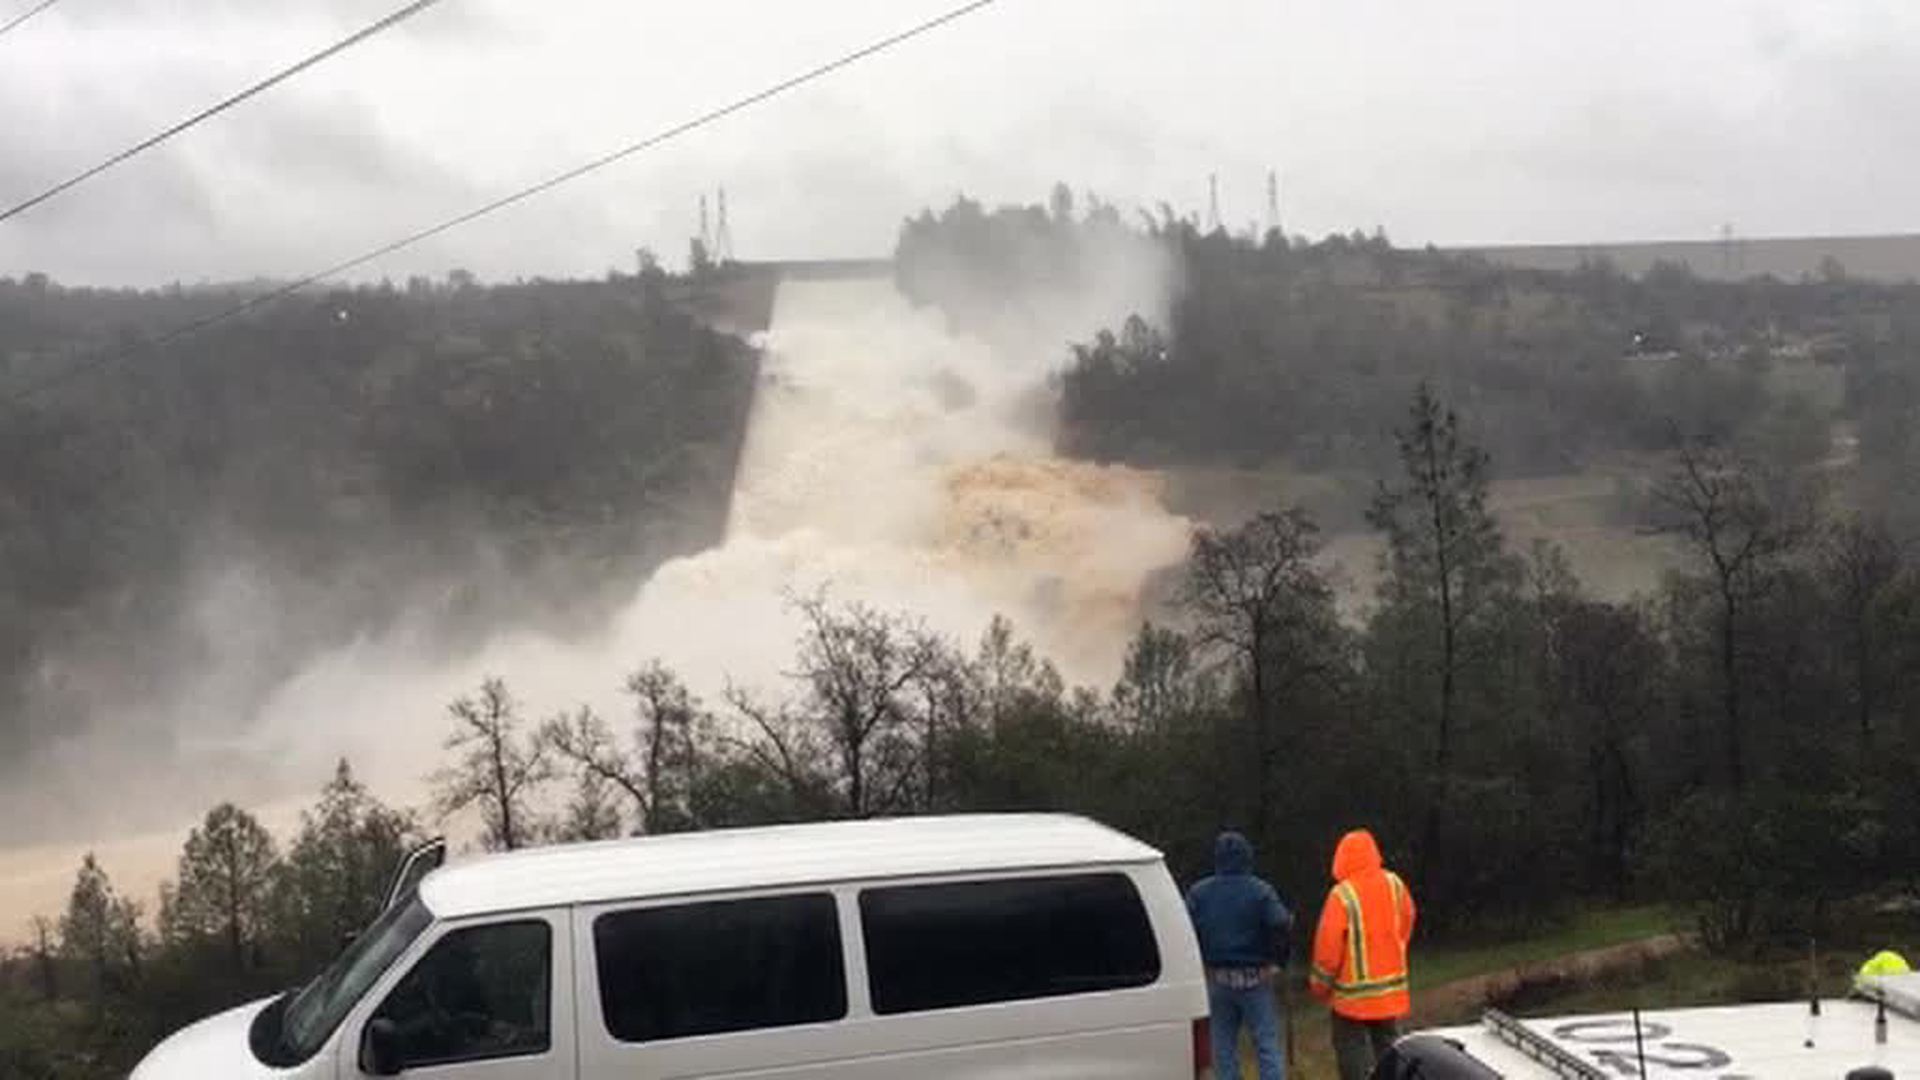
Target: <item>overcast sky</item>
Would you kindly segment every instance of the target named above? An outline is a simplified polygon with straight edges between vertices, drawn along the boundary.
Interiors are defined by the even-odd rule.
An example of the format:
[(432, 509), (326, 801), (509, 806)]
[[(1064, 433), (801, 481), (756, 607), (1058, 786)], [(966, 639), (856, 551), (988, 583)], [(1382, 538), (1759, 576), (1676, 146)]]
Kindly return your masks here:
[[(1282, 169), (1287, 227), (1313, 234), (1381, 224), (1403, 244), (1708, 238), (1728, 221), (1745, 236), (1920, 230), (1920, 4), (1899, 0), (1005, 0), (962, 24), (372, 269), (373, 276), (469, 268), (487, 277), (602, 273), (647, 244), (678, 263), (694, 230), (699, 191), (727, 186), (737, 255), (748, 258), (885, 254), (901, 217), (964, 191), (990, 201), (1039, 201), (1056, 178), (1122, 205), (1204, 206), (1207, 173), (1219, 173), (1227, 218), (1246, 223), (1263, 215), (1266, 169)], [(0, 276), (38, 268), (69, 282), (142, 283), (300, 274), (660, 129), (946, 8), (955, 0), (447, 0), (415, 21), (0, 229)], [(26, 195), (399, 6), (399, 0), (67, 0), (0, 41), (0, 203)], [(30, 1), (0, 0), (0, 22)]]

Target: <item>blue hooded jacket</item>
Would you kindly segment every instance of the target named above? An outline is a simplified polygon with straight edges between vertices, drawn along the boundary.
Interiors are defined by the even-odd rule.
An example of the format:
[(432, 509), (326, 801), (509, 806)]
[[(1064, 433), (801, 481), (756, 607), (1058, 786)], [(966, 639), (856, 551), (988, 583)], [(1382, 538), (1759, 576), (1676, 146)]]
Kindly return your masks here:
[(1293, 917), (1271, 885), (1252, 874), (1253, 848), (1243, 835), (1229, 831), (1218, 836), (1215, 848), (1216, 874), (1193, 885), (1187, 896), (1187, 906), (1199, 940), (1203, 960), (1208, 968), (1255, 968), (1270, 964), (1286, 967)]

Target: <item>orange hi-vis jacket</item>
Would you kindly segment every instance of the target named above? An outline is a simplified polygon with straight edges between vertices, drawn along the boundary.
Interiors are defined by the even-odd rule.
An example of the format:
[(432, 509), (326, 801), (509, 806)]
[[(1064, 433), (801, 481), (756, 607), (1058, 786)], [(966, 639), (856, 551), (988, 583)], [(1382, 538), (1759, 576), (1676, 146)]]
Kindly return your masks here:
[(1330, 891), (1316, 930), (1309, 987), (1314, 996), (1329, 1003), (1334, 1013), (1353, 1020), (1368, 1021), (1403, 1018), (1411, 1011), (1408, 952), (1417, 912), (1410, 891), (1397, 875), (1385, 869), (1375, 840), (1367, 830), (1355, 830), (1341, 837), (1333, 862), (1334, 887)]

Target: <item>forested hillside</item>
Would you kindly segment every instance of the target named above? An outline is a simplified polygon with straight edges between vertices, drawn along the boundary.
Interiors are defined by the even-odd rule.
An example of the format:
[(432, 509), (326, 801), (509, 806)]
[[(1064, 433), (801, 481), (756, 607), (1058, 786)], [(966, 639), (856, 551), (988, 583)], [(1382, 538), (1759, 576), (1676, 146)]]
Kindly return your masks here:
[(709, 333), (663, 299), (661, 278), (487, 286), (461, 273), (445, 281), (362, 287), (280, 302), (158, 350), (134, 351), (123, 362), (89, 371), (96, 359), (235, 304), (236, 293), (219, 289), (124, 292), (64, 288), (41, 277), (0, 281), (0, 396), (47, 389), (9, 402), (0, 424), (0, 744), (15, 758), (30, 735), (68, 734), (75, 718), (62, 715), (62, 673), (105, 649), (123, 689), (144, 693), (196, 659), (190, 636), (173, 632), (205, 578), (237, 563), (255, 568), (288, 603), (288, 625), (261, 632), (322, 639), (285, 641), (288, 663), (327, 639), (378, 625), (424, 597), (437, 597), (451, 629), (490, 607), (512, 606), (521, 619), (593, 614), (594, 591), (613, 579), (630, 584), (657, 560), (717, 538), (752, 389), (754, 358), (738, 342)]
[(1517, 270), (1440, 252), (1396, 249), (1380, 235), (1331, 236), (1321, 241), (1206, 233), (1167, 210), (1133, 224), (1098, 200), (1082, 212), (1063, 188), (1048, 206), (986, 208), (967, 200), (907, 223), (896, 254), (902, 288), (971, 327), (997, 304), (1012, 305), (1128, 246), (1157, 248), (1177, 267), (1171, 315), (1089, 332), (1062, 372), (1060, 447), (1071, 454), (1151, 465), (1269, 465), (1370, 479), (1392, 462), (1391, 432), (1403, 401), (1423, 379), (1455, 405), (1475, 438), (1500, 461), (1504, 476), (1570, 473), (1631, 456), (1670, 453), (1688, 439), (1711, 439), (1781, 465), (1803, 465), (1829, 457), (1839, 421), (1858, 433), (1857, 503), (1920, 526), (1920, 500), (1909, 477), (1920, 455), (1909, 434), (1920, 394), (1920, 287), (1854, 281), (1835, 263), (1817, 280), (1708, 281), (1670, 264), (1631, 278), (1599, 260), (1568, 274)]
[[(1879, 524), (1821, 509), (1819, 486), (1704, 444), (1689, 444), (1656, 485), (1689, 551), (1688, 567), (1642, 603), (1610, 603), (1590, 598), (1551, 546), (1515, 552), (1486, 508), (1487, 483), (1497, 464), (1463, 435), (1458, 418), (1423, 388), (1394, 428), (1395, 456), (1368, 514), (1385, 543), (1384, 585), (1367, 619), (1340, 620), (1311, 516), (1281, 505), (1235, 529), (1201, 531), (1177, 576), (1170, 626), (1142, 626), (1113, 687), (1071, 687), (1003, 621), (973, 644), (931, 634), (913, 613), (799, 596), (803, 627), (784, 688), (705, 701), (644, 656), (604, 680), (627, 689), (630, 713), (605, 716), (563, 698), (521, 699), (509, 671), (448, 704), (431, 820), (459, 811), (481, 822), (480, 844), (494, 850), (581, 839), (834, 817), (1040, 809), (1087, 813), (1162, 846), (1183, 881), (1203, 871), (1213, 830), (1234, 824), (1257, 838), (1263, 872), (1304, 905), (1324, 888), (1333, 840), (1355, 824), (1373, 827), (1422, 900), (1422, 943), (1454, 934), (1512, 935), (1584, 904), (1661, 900), (1689, 914), (1710, 947), (1803, 959), (1806, 939), (1911, 890), (1920, 844), (1912, 813), (1920, 750), (1920, 563)], [(182, 850), (175, 880), (157, 899), (114, 892), (108, 866), (83, 861), (63, 919), (46, 921), (0, 970), (0, 1065), (32, 1078), (116, 1076), (157, 1036), (188, 1017), (272, 991), (315, 970), (331, 934), (364, 921), (379, 892), (375, 872), (411, 823), (380, 808), (342, 772), (295, 836), (275, 839), (241, 809), (215, 806)]]

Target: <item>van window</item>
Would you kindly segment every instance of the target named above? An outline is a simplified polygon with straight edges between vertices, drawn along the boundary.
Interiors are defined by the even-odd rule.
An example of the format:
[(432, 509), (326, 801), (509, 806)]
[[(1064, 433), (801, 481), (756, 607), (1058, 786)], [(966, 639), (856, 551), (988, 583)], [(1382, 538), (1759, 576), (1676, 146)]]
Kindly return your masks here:
[(407, 1068), (546, 1053), (551, 1044), (551, 929), (546, 921), (519, 921), (457, 929), (442, 937), (383, 1001), (373, 1018), (391, 1020), (397, 1030), (401, 1066)]
[(1134, 884), (1125, 875), (1105, 874), (882, 888), (862, 891), (860, 902), (874, 1011), (890, 1014), (1105, 991), (1149, 985), (1159, 978), (1160, 959), (1149, 919)]
[(432, 923), (432, 915), (415, 894), (406, 903), (390, 907), (334, 961), (296, 993), (288, 994), (257, 1016), (249, 1032), (250, 1048), (263, 1064), (286, 1069), (303, 1063), (319, 1052), (361, 997)]
[(846, 1016), (847, 1002), (841, 940), (835, 902), (831, 894), (809, 894), (693, 904), (608, 913), (594, 920), (594, 936), (603, 1018), (610, 1036), (625, 1042), (645, 1042), (832, 1021)]

